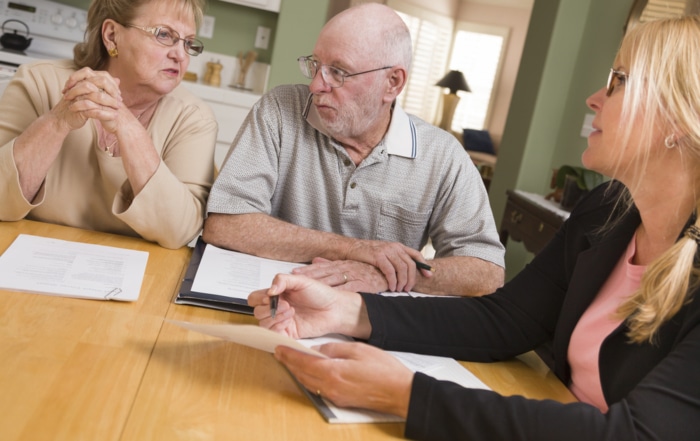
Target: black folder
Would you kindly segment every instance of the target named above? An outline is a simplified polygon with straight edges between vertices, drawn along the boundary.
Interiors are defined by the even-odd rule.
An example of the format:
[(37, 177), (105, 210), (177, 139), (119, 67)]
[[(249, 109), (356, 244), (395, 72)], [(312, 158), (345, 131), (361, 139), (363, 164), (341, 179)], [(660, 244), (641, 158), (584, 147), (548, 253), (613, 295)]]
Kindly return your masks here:
[(192, 291), (193, 283), (205, 249), (207, 245), (200, 236), (195, 245), (191, 259), (180, 286), (179, 292), (174, 303), (197, 306), (226, 311), (241, 313), (251, 315), (253, 314), (253, 308), (248, 305), (246, 299), (239, 299), (207, 293)]

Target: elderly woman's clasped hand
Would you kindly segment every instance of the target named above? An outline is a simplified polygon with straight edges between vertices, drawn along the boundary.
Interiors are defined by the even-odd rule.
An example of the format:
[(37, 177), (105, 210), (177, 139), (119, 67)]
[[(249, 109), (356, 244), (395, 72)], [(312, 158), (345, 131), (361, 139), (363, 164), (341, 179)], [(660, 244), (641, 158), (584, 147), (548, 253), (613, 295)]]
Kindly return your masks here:
[(98, 120), (106, 130), (112, 133), (116, 131), (116, 121), (119, 109), (124, 107), (122, 101), (119, 86), (119, 79), (113, 77), (105, 71), (95, 71), (86, 66), (71, 75), (63, 90), (63, 99), (52, 111), (57, 117), (65, 122), (71, 130), (80, 129), (90, 118)]

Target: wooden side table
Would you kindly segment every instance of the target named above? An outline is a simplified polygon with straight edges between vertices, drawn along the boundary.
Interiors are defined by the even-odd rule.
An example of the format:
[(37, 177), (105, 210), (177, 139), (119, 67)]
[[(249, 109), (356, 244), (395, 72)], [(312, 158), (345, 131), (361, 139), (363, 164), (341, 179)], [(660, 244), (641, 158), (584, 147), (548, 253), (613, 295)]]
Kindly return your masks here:
[(559, 204), (545, 199), (542, 195), (515, 190), (507, 190), (507, 200), (506, 207), (500, 228), (500, 241), (506, 246), (509, 237), (516, 241), (522, 241), (527, 250), (536, 254), (549, 242), (564, 221), (568, 218), (569, 212), (561, 208)]

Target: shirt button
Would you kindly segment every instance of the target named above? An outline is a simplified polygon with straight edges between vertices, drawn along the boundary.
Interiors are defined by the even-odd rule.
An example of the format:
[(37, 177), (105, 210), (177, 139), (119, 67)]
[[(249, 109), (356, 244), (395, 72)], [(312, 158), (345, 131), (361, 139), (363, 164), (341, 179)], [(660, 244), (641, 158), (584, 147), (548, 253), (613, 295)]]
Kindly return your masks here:
[(350, 184), (350, 188), (352, 189), (356, 188), (357, 184), (354, 182)]
[(344, 161), (344, 165), (346, 166), (350, 166), (352, 162), (348, 159), (345, 159)]

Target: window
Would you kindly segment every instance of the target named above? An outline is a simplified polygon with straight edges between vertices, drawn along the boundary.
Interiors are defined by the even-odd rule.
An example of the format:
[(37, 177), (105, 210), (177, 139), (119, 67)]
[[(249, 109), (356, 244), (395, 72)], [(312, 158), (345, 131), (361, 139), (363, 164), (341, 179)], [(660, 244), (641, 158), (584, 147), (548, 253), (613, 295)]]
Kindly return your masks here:
[(507, 28), (480, 25), (468, 23), (458, 23), (450, 59), (449, 69), (462, 71), (472, 92), (458, 92), (460, 99), (452, 123), (452, 130), (461, 133), (464, 128), (483, 129), (487, 127), (490, 115), (494, 84), (499, 75), (503, 57), (503, 50), (508, 34)]
[(387, 5), (395, 9), (411, 31), (413, 47), (413, 61), (406, 86), (398, 99), (399, 104), (409, 113), (416, 115), (429, 122), (436, 124), (442, 102), (441, 97), (443, 90), (433, 85), (450, 69), (459, 70), (463, 72), (470, 88), (470, 93), (458, 92), (461, 99), (456, 109), (452, 124), (452, 130), (460, 134), (464, 128), (484, 129), (488, 126), (491, 109), (494, 86), (499, 75), (503, 59), (503, 52), (509, 32), (508, 28), (461, 22), (455, 27), (453, 20), (435, 13), (399, 0), (388, 0)]
[(413, 48), (413, 60), (408, 77), (408, 83), (397, 100), (405, 111), (420, 117), (428, 122), (433, 123), (439, 106), (441, 89), (433, 85), (445, 74), (453, 30), (453, 23), (451, 19), (399, 1), (390, 1), (386, 4), (395, 10), (405, 22), (411, 33)]

